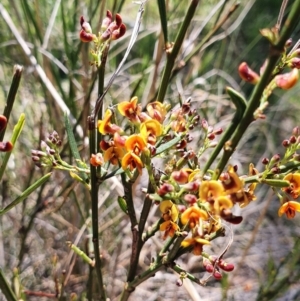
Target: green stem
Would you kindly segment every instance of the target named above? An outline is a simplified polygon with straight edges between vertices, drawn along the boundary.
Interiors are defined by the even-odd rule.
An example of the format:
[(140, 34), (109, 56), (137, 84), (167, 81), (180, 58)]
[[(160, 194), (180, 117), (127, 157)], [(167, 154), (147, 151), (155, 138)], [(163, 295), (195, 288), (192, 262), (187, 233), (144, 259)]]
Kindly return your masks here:
[(242, 118), (247, 106), (246, 102), (242, 95), (241, 95), (237, 92), (231, 88), (227, 87), (227, 92), (236, 108), (236, 112), (229, 126), (222, 136), (222, 137), (213, 151), (205, 165), (202, 171), (202, 175), (204, 175), (210, 167), (226, 143), (234, 132), (238, 124)]
[(121, 176), (122, 182), (124, 189), (124, 197), (126, 201), (127, 205), (128, 214), (130, 219), (131, 224), (132, 236), (132, 248), (129, 269), (127, 279), (129, 282), (133, 280), (135, 276), (138, 264), (139, 254), (139, 245), (140, 237), (138, 224), (135, 211), (133, 200), (132, 192), (132, 188), (133, 182), (129, 181), (126, 180), (126, 176), (127, 175), (123, 174)]
[(17, 301), (17, 299), (11, 287), (5, 277), (1, 268), (0, 269), (0, 289), (4, 295), (7, 301)]
[(198, 0), (191, 0), (190, 4), (184, 19), (175, 40), (173, 47), (167, 53), (167, 62), (163, 73), (161, 82), (157, 98), (157, 101), (162, 102), (163, 102), (166, 93), (170, 78), (171, 73), (175, 63), (175, 59), (177, 58), (178, 54), (183, 42), (185, 35), (193, 17), (195, 13), (197, 7), (200, 1)]
[[(23, 67), (18, 65), (15, 65), (14, 68), (14, 72), (12, 81), (8, 95), (6, 104), (3, 115), (7, 118), (7, 124), (9, 120), (9, 119), (12, 109), (15, 99), (19, 86), (23, 70)], [(0, 133), (0, 141), (4, 141), (3, 140), (5, 133), (5, 129), (3, 129)]]
[[(139, 223), (139, 227), (140, 239), (144, 242), (142, 239), (142, 234), (144, 230), (145, 225), (150, 211), (152, 205), (152, 201), (148, 195), (145, 198), (143, 206)], [(148, 188), (148, 189), (147, 193), (150, 194), (155, 192), (155, 190), (153, 188), (153, 187), (149, 181)]]
[(224, 152), (217, 166), (218, 174), (222, 172), (229, 159), (233, 153), (236, 147), (243, 136), (248, 127), (252, 122), (254, 120), (253, 115), (255, 111), (258, 107), (260, 103), (261, 96), (263, 95), (264, 90), (269, 83), (272, 73), (277, 64), (278, 60), (284, 51), (284, 47), (287, 40), (291, 35), (295, 27), (298, 23), (300, 14), (300, 0), (295, 1), (283, 27), (282, 32), (277, 42), (273, 45), (272, 45), (265, 70), (259, 82), (255, 87), (250, 97), (247, 108), (242, 119), (238, 125), (230, 141), (230, 147), (224, 150)]
[(169, 46), (168, 35), (167, 15), (166, 8), (166, 1), (164, 0), (157, 0), (158, 4), (159, 11), (161, 24), (162, 29), (164, 37), (166, 49)]
[[(99, 185), (97, 179), (97, 168), (90, 164), (91, 186), (91, 192), (92, 214), (92, 226), (93, 240), (95, 259), (95, 265), (98, 283), (99, 288), (100, 292), (100, 301), (106, 301), (106, 291), (103, 280), (102, 272), (101, 267), (102, 269), (102, 261), (100, 255), (99, 237), (98, 226), (98, 191)], [(96, 133), (95, 120), (95, 116), (89, 116), (89, 132), (90, 150), (90, 154), (96, 153), (97, 146), (96, 145)]]
[(196, 46), (192, 52), (183, 59), (183, 64), (182, 64), (173, 70), (172, 74), (170, 79), (174, 78), (174, 77), (194, 56), (199, 54), (199, 52), (202, 48), (213, 36), (223, 25), (230, 17), (239, 6), (238, 2), (231, 7), (229, 11), (213, 28), (208, 32), (204, 38), (202, 38), (200, 43)]
[(165, 220), (162, 218), (160, 218), (151, 228), (144, 233), (143, 234), (142, 238), (143, 242), (145, 242), (150, 238), (155, 235), (155, 233), (159, 230), (160, 226), (160, 224)]
[(170, 266), (177, 274), (182, 275), (183, 275), (183, 279), (186, 278), (190, 280), (191, 280), (191, 281), (203, 286), (203, 284), (202, 284), (200, 279), (195, 277), (195, 276), (187, 272), (178, 265), (176, 263), (172, 263)]
[(155, 273), (162, 269), (165, 266), (159, 261), (154, 262), (156, 263), (151, 264), (151, 265), (148, 270), (147, 270), (134, 279), (133, 281), (129, 283), (127, 282), (120, 298), (119, 301), (127, 301), (130, 295), (135, 289), (137, 286), (151, 277), (155, 275)]

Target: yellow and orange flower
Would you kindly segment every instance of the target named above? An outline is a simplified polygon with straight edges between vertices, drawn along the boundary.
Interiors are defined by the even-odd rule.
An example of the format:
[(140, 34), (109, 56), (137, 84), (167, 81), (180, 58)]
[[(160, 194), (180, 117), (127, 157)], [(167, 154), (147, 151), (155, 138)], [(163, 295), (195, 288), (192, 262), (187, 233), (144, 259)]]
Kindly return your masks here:
[(278, 215), (281, 216), (285, 213), (287, 217), (287, 218), (291, 219), (294, 218), (296, 211), (299, 212), (300, 212), (300, 203), (293, 201), (289, 201), (287, 202), (286, 202), (279, 208)]
[(148, 143), (152, 145), (155, 145), (157, 137), (159, 137), (162, 133), (162, 127), (160, 123), (157, 120), (153, 119), (149, 119), (142, 123), (140, 127), (140, 132), (141, 134)]
[(171, 127), (174, 132), (179, 133), (184, 132), (188, 129), (186, 127), (187, 123), (186, 119), (181, 115), (178, 115), (178, 117), (176, 119), (171, 122)]
[(233, 166), (229, 166), (228, 171), (222, 174), (221, 173), (220, 179), (224, 188), (225, 192), (225, 194), (231, 194), (237, 192), (242, 189), (243, 185), (243, 181), (239, 178), (235, 171)]
[(172, 201), (168, 200), (165, 200), (161, 202), (159, 208), (162, 213), (162, 216), (165, 221), (170, 220), (175, 221), (173, 222), (177, 221), (179, 213), (179, 211), (176, 205)]
[(183, 225), (187, 225), (185, 224), (189, 223), (189, 227), (192, 229), (197, 225), (199, 225), (199, 222), (202, 218), (202, 220), (206, 220), (208, 219), (208, 215), (207, 212), (201, 209), (197, 206), (191, 206), (184, 211), (181, 216), (181, 221)]
[(128, 168), (132, 171), (136, 168), (138, 169), (139, 173), (142, 173), (142, 169), (144, 166), (144, 165), (139, 156), (132, 152), (127, 152), (122, 159), (121, 165), (124, 170), (125, 170)]
[(132, 152), (137, 156), (146, 148), (147, 144), (143, 137), (139, 134), (135, 134), (128, 137), (125, 143), (125, 147), (128, 152)]
[(120, 147), (111, 146), (105, 151), (103, 157), (105, 162), (109, 161), (110, 163), (114, 165), (118, 165), (119, 161), (124, 157), (125, 153), (124, 149)]
[(178, 225), (174, 222), (170, 220), (168, 220), (164, 222), (160, 225), (160, 231), (165, 231), (164, 235), (163, 236), (164, 241), (167, 237), (168, 236), (173, 237), (178, 230), (180, 229)]
[(161, 123), (163, 123), (164, 120), (167, 113), (167, 111), (166, 106), (161, 103), (162, 102), (154, 101), (156, 102), (149, 103), (147, 106), (147, 111), (151, 118), (155, 119), (156, 120)]
[(92, 154), (90, 160), (90, 164), (96, 167), (103, 165), (104, 161), (104, 160), (101, 153), (96, 153), (98, 154)]
[(135, 95), (130, 101), (124, 101), (118, 104), (118, 109), (121, 114), (122, 115), (126, 117), (131, 121), (134, 123), (139, 123), (140, 121), (140, 120), (138, 116), (141, 112), (141, 107), (138, 103), (137, 105), (138, 99)]
[(165, 200), (161, 202), (159, 207), (161, 212), (162, 212), (162, 217), (164, 221), (160, 226), (160, 231), (165, 231), (163, 238), (164, 240), (168, 236), (173, 237), (176, 232), (180, 229), (178, 225), (176, 224), (177, 218), (178, 220), (179, 211), (176, 205), (172, 201), (168, 200)]
[(290, 186), (288, 187), (282, 188), (282, 190), (288, 194), (294, 199), (298, 198), (300, 194), (300, 174), (296, 173), (292, 174), (289, 174), (285, 176), (283, 180), (286, 180), (290, 182)]
[(223, 210), (232, 208), (233, 204), (231, 200), (226, 196), (220, 196), (214, 200), (213, 206), (213, 210), (214, 214), (215, 214), (219, 215)]
[[(251, 201), (256, 200), (256, 196), (254, 194), (253, 190), (252, 190), (254, 186), (252, 184), (246, 189), (241, 190), (235, 193), (230, 195), (230, 198), (233, 203), (238, 203), (238, 205), (242, 208), (246, 207)], [(257, 183), (252, 183), (255, 184)]]
[(104, 135), (109, 134), (113, 134), (116, 132), (120, 132), (124, 131), (120, 127), (116, 125), (111, 123), (112, 113), (112, 111), (108, 109), (107, 111), (106, 109), (105, 115), (103, 120), (99, 120), (98, 123), (98, 129), (100, 133)]
[(196, 237), (186, 238), (186, 239), (182, 241), (181, 246), (185, 248), (191, 246), (193, 246), (193, 254), (196, 255), (201, 255), (202, 253), (203, 245), (207, 245), (211, 243), (207, 240), (206, 240), (199, 236), (194, 236)]
[(203, 201), (207, 201), (211, 199), (214, 199), (220, 196), (223, 196), (224, 194), (224, 189), (223, 185), (220, 182), (213, 180), (209, 181), (203, 181), (200, 186), (199, 195), (201, 200)]

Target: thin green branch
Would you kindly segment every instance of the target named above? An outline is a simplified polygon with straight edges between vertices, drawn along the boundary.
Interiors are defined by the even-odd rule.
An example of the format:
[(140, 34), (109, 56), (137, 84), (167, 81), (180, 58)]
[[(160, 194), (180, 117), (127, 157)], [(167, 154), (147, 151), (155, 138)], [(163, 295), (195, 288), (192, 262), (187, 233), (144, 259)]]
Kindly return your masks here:
[(127, 205), (128, 215), (130, 219), (131, 224), (132, 236), (132, 248), (130, 261), (128, 274), (127, 277), (127, 281), (131, 282), (134, 278), (136, 273), (140, 251), (139, 246), (140, 237), (138, 223), (137, 221), (135, 209), (133, 201), (132, 188), (133, 183), (131, 180), (127, 181), (126, 179), (126, 175), (125, 174), (121, 174), (122, 183), (124, 188), (124, 197), (126, 201)]
[(145, 281), (149, 278), (155, 275), (155, 273), (162, 269), (164, 266), (159, 259), (153, 263), (150, 266), (147, 270), (136, 277), (135, 278), (132, 282), (127, 282), (120, 298), (119, 301), (127, 301), (130, 295), (135, 289), (138, 285)]
[(4, 295), (7, 301), (17, 301), (17, 299), (11, 287), (5, 277), (1, 268), (0, 269), (0, 289)]
[(174, 69), (172, 72), (170, 79), (173, 79), (176, 74), (191, 60), (194, 56), (199, 54), (199, 52), (202, 48), (215, 34), (223, 25), (232, 15), (236, 10), (239, 6), (239, 3), (234, 3), (227, 13), (206, 35), (202, 38), (200, 43), (196, 46), (195, 47), (192, 52), (185, 57), (182, 64)]
[(169, 49), (167, 49), (167, 60), (166, 65), (164, 69), (158, 93), (157, 100), (158, 101), (162, 103), (166, 94), (167, 88), (169, 84), (171, 73), (173, 69), (175, 62), (185, 37), (188, 28), (191, 22), (196, 11), (196, 9), (200, 1), (198, 0), (192, 0), (188, 8), (187, 12), (180, 28), (176, 37), (173, 47)]
[[(23, 67), (19, 65), (15, 65), (14, 68), (14, 72), (12, 81), (8, 95), (6, 105), (3, 114), (7, 119), (7, 124), (9, 120), (9, 119), (12, 109), (15, 99), (19, 86), (23, 70)], [(3, 140), (5, 134), (5, 130), (7, 129), (3, 129), (0, 133), (0, 141), (4, 141)]]
[[(92, 226), (93, 240), (95, 259), (95, 266), (100, 294), (100, 301), (106, 301), (106, 289), (104, 285), (102, 273), (102, 261), (100, 255), (99, 237), (98, 226), (98, 194), (99, 184), (97, 180), (97, 172), (96, 167), (90, 164), (91, 178), (91, 192), (92, 214)], [(96, 134), (95, 121), (90, 115), (89, 120), (89, 132), (90, 150), (90, 154), (96, 153)]]
[(227, 87), (227, 92), (236, 108), (236, 112), (230, 124), (227, 129), (222, 136), (220, 140), (207, 161), (202, 171), (202, 175), (204, 175), (210, 167), (228, 140), (234, 132), (236, 128), (236, 126), (240, 121), (246, 109), (247, 104), (243, 96), (231, 88)]
[(157, 0), (158, 4), (159, 11), (161, 24), (162, 30), (164, 37), (166, 50), (169, 47), (168, 34), (167, 14), (166, 9), (166, 1), (164, 0)]
[(182, 277), (182, 278), (184, 282), (185, 277), (186, 278), (199, 285), (204, 286), (200, 279), (191, 274), (187, 272), (182, 268), (174, 262), (170, 266), (174, 271)]

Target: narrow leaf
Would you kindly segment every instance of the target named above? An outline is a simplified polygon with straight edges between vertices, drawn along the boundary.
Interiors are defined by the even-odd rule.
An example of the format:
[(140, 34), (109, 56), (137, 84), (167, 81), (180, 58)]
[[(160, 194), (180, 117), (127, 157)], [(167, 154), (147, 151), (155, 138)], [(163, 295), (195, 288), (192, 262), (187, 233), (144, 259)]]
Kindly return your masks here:
[(36, 190), (47, 181), (50, 177), (52, 173), (50, 172), (42, 177), (29, 187), (19, 196), (12, 202), (0, 211), (0, 216), (4, 214), (13, 208), (20, 203), (29, 196), (32, 192)]
[(164, 144), (160, 146), (156, 149), (156, 155), (157, 155), (166, 151), (178, 143), (182, 138), (181, 136), (178, 136), (176, 137)]
[[(72, 154), (75, 160), (78, 167), (82, 168), (86, 168), (86, 166), (82, 161), (78, 150), (77, 145), (69, 119), (67, 114), (64, 114), (65, 125), (67, 133), (69, 143)], [(88, 177), (84, 172), (80, 172), (80, 177), (86, 181), (88, 178)]]

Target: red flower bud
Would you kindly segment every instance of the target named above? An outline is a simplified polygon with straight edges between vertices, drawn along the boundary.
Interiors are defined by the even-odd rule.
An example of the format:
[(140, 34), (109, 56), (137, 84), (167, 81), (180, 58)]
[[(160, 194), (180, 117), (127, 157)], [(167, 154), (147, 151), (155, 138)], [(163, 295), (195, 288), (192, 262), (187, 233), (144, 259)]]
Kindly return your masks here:
[(194, 195), (190, 194), (186, 194), (183, 199), (185, 200), (183, 201), (185, 201), (191, 205), (195, 204), (197, 201), (197, 197)]
[(213, 277), (218, 280), (222, 279), (222, 274), (217, 270), (215, 270), (213, 274)]
[(119, 28), (120, 29), (114, 30), (112, 33), (112, 37), (111, 35), (112, 40), (116, 40), (122, 37), (126, 32), (126, 28), (125, 24), (122, 23)]
[(262, 164), (267, 165), (269, 163), (269, 159), (265, 157), (265, 158), (262, 159)]
[(214, 269), (213, 265), (209, 259), (205, 258), (203, 258), (203, 265), (206, 271), (210, 273), (212, 273)]
[(79, 37), (80, 35), (80, 40), (83, 42), (90, 42), (94, 40), (95, 36), (94, 34), (88, 33), (83, 29), (80, 32)]
[(172, 172), (171, 177), (177, 182), (181, 184), (184, 184), (188, 182), (189, 173), (188, 172), (184, 170), (179, 170), (181, 171), (176, 171)]
[(287, 66), (291, 68), (295, 68), (300, 69), (300, 58), (296, 57), (288, 61)]
[(223, 259), (220, 259), (218, 263), (218, 266), (225, 271), (229, 272), (234, 270), (234, 265), (230, 263), (225, 262)]
[(276, 84), (278, 88), (280, 88), (284, 90), (287, 90), (293, 87), (297, 82), (299, 77), (298, 70), (297, 68), (293, 68), (291, 72), (283, 74), (277, 75), (274, 79)]
[(215, 138), (215, 134), (213, 133), (211, 133), (207, 135), (207, 138), (210, 140), (214, 140)]
[(6, 127), (7, 123), (7, 119), (4, 115), (0, 115), (0, 132)]
[(297, 126), (293, 128), (292, 134), (298, 137), (300, 134), (300, 127), (298, 126)]
[(170, 192), (174, 191), (174, 189), (173, 185), (172, 185), (168, 183), (163, 183), (165, 184), (162, 184), (160, 188), (159, 188), (157, 192), (158, 194), (158, 195), (162, 196)]
[(201, 119), (201, 124), (202, 128), (206, 131), (208, 130), (208, 123), (204, 118), (202, 121)]
[(260, 79), (259, 75), (255, 72), (248, 66), (246, 62), (242, 62), (244, 63), (241, 63), (238, 69), (240, 77), (244, 80), (252, 84), (256, 84), (259, 80)]
[(13, 144), (10, 142), (0, 142), (0, 151), (3, 152), (8, 152), (12, 150), (13, 148)]
[(101, 27), (102, 31), (106, 30), (108, 27), (112, 22), (112, 13), (108, 10), (107, 9), (106, 17), (103, 19)]
[(282, 141), (283, 148), (284, 147), (286, 148), (289, 147), (290, 143), (289, 140), (286, 139)]
[(92, 30), (90, 24), (84, 20), (83, 16), (81, 16), (80, 19), (80, 23), (83, 30), (88, 33), (92, 33)]
[(217, 135), (219, 135), (223, 133), (223, 129), (222, 128), (218, 128), (220, 129), (214, 130), (214, 134)]
[(121, 26), (122, 22), (122, 18), (120, 14), (116, 14), (115, 19), (116, 24), (118, 28)]
[(292, 144), (295, 144), (297, 140), (298, 139), (294, 136), (292, 136), (289, 138), (289, 142)]

